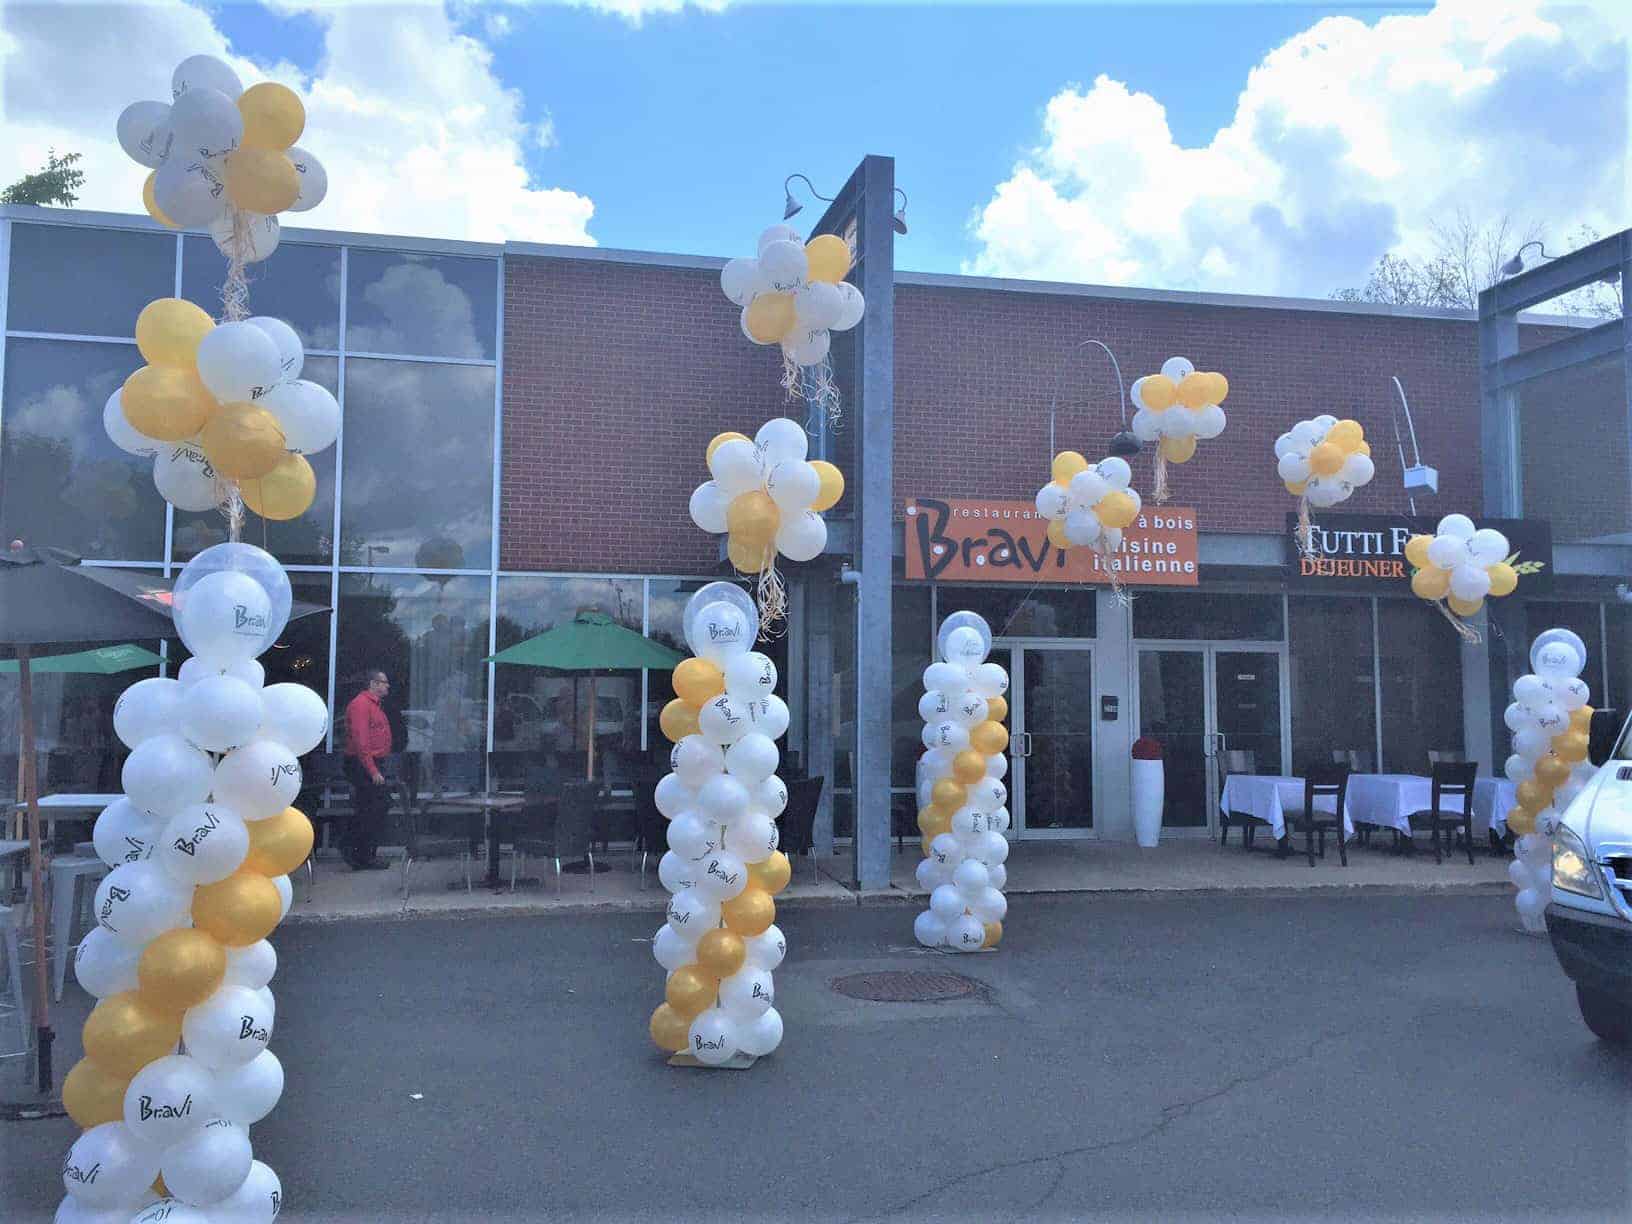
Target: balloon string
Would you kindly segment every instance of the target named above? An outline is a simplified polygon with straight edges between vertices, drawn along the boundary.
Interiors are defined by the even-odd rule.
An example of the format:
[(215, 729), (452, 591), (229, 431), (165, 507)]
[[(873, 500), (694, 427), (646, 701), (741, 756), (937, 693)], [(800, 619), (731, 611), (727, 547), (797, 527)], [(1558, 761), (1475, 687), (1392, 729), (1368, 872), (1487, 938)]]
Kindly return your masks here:
[(244, 254), (249, 244), (248, 224), (242, 210), (229, 206), (232, 228), (229, 243), (227, 272), (221, 290), (224, 321), (231, 322), (241, 321), (249, 317), (248, 299), (249, 295)]
[(1435, 600), (1434, 605), (1453, 627), (1462, 638), (1470, 644), (1477, 645), (1481, 643), (1482, 639), (1478, 632), (1450, 610), (1443, 601)]
[(1120, 607), (1130, 607), (1133, 599), (1127, 592), (1117, 570), (1112, 564), (1113, 552), (1103, 545), (1103, 537), (1101, 543), (1094, 547), (1094, 551), (1099, 555), (1101, 567), (1106, 572), (1113, 595)]
[(775, 550), (770, 548), (765, 564), (758, 577), (757, 584), (757, 602), (761, 618), (760, 640), (770, 642), (782, 636), (786, 629), (787, 596), (785, 583), (775, 566)]
[(1168, 464), (1164, 454), (1158, 449), (1155, 461), (1155, 470), (1152, 500), (1158, 504), (1166, 504), (1170, 497), (1170, 489), (1168, 475)]
[(1300, 553), (1305, 556), (1314, 556), (1314, 552), (1312, 532), (1312, 519), (1307, 496), (1301, 496), (1299, 502), (1299, 513), (1297, 529), (1297, 540)]

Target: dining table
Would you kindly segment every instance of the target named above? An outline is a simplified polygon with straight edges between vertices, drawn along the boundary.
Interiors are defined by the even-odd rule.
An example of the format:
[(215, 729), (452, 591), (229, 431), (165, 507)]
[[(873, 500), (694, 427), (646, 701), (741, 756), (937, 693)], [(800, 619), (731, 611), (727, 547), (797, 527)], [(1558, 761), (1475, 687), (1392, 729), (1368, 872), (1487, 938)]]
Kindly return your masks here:
[[(38, 804), (45, 827), (42, 831), (43, 840), (48, 843), (54, 842), (56, 821), (80, 814), (88, 814), (93, 817), (120, 798), (122, 794), (78, 793), (55, 793), (38, 796)], [(22, 829), (22, 822), (26, 819), (27, 801), (15, 801), (11, 807), (17, 827), (26, 838), (26, 829)]]
[(1501, 836), (1507, 835), (1506, 816), (1517, 803), (1517, 785), (1506, 777), (1487, 776), (1476, 779), (1474, 797), (1474, 830), (1476, 835), (1483, 831)]
[[(1287, 836), (1286, 814), (1301, 812), (1304, 800), (1305, 782), (1302, 777), (1270, 775), (1232, 774), (1227, 777), (1220, 799), (1220, 809), (1228, 820), (1243, 814), (1268, 824), (1276, 841), (1280, 841)], [(1351, 840), (1354, 835), (1351, 791), (1343, 813), (1344, 842)], [(1315, 804), (1316, 811), (1335, 812), (1335, 796), (1316, 796)]]
[(487, 887), (500, 888), (499, 862), (500, 858), (500, 830), (493, 818), (494, 813), (513, 812), (523, 807), (526, 801), (524, 794), (514, 792), (479, 791), (422, 795), (420, 801), (422, 808), (465, 813), (480, 813), (483, 818), (483, 836), (486, 842), (488, 870), (484, 883)]
[[(1432, 805), (1432, 779), (1427, 776), (1411, 774), (1355, 774), (1350, 775), (1347, 794), (1351, 816), (1356, 823), (1395, 830), (1406, 836), (1412, 836), (1411, 816), (1415, 813), (1431, 811)], [(1441, 813), (1459, 816), (1463, 813), (1463, 797), (1459, 794), (1442, 794)]]

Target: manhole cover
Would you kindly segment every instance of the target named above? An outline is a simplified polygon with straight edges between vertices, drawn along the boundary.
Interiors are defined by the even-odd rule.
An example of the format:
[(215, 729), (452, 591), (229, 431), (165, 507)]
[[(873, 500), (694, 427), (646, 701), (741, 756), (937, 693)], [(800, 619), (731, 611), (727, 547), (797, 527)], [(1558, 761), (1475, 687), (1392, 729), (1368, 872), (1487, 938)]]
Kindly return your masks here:
[(856, 974), (835, 979), (831, 985), (836, 992), (854, 999), (885, 1002), (930, 1002), (967, 997), (979, 990), (979, 983), (960, 974), (904, 971)]

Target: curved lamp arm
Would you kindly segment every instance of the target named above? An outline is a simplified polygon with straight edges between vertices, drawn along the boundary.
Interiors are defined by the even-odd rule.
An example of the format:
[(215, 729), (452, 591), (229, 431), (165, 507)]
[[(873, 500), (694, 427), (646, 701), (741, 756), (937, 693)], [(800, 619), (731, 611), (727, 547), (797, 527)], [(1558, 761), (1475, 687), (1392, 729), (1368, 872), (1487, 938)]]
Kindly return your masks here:
[[(1122, 425), (1125, 430), (1128, 424), (1126, 387), (1115, 355), (1107, 345), (1096, 339), (1087, 339), (1073, 346), (1071, 352), (1075, 353), (1090, 345), (1099, 347), (1109, 357), (1118, 381), (1119, 389), (1119, 406)], [(1050, 406), (1050, 458), (1055, 452), (1055, 434), (1057, 407), (1067, 370), (1067, 365), (1062, 363), (1056, 382)]]

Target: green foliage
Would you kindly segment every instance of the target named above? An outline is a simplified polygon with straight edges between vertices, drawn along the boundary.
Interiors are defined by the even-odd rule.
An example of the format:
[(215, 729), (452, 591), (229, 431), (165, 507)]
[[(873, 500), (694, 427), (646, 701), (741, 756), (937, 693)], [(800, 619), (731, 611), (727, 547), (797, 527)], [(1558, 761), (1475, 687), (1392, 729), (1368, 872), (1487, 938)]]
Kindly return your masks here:
[(74, 168), (81, 156), (78, 152), (58, 156), (53, 149), (48, 152), (48, 161), (45, 168), (32, 174), (26, 175), (0, 193), (0, 203), (14, 204), (71, 206), (77, 199), (78, 189), (83, 186), (85, 178), (84, 172)]

